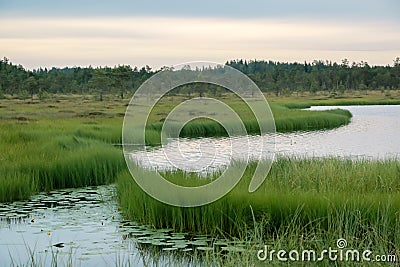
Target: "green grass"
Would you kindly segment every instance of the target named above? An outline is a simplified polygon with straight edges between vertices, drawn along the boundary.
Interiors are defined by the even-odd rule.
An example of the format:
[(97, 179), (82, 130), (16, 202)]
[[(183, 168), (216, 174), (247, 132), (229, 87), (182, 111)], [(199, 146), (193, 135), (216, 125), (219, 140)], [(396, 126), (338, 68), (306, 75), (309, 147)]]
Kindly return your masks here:
[[(0, 155), (0, 202), (24, 199), (39, 191), (67, 187), (75, 187), (108, 183), (112, 182), (124, 164), (120, 147), (113, 145), (122, 143), (121, 136), (123, 118), (128, 100), (123, 101), (111, 98), (104, 102), (95, 101), (90, 97), (75, 95), (63, 96), (57, 95), (42, 101), (34, 100), (0, 99), (0, 150), (5, 152)], [(271, 108), (275, 118), (277, 130), (283, 132), (287, 131), (321, 129), (337, 127), (350, 121), (351, 114), (345, 111), (310, 111), (290, 109), (280, 104), (272, 104)], [(150, 115), (150, 119), (146, 131), (146, 145), (160, 145), (162, 121), (171, 109), (187, 98), (182, 96), (163, 98)], [(226, 130), (218, 124), (210, 120), (198, 119), (191, 122), (184, 127), (180, 135), (187, 137), (216, 136), (226, 136)], [(259, 133), (258, 124), (247, 106), (238, 99), (230, 95), (224, 95), (221, 99), (231, 106), (241, 117), (248, 132), (252, 134)]]
[(281, 96), (277, 97), (272, 95), (267, 95), (266, 97), (270, 103), (274, 103), (297, 109), (302, 108), (307, 108), (311, 106), (337, 106), (360, 105), (400, 105), (400, 91), (398, 90), (384, 91), (386, 92), (368, 90), (370, 91), (346, 91), (342, 94), (335, 96), (330, 95), (329, 92), (317, 92), (313, 93), (309, 92), (293, 93), (290, 95)]
[[(340, 109), (321, 111), (302, 110), (292, 109), (279, 105), (273, 105), (272, 110), (274, 117), (276, 129), (277, 132), (306, 131), (312, 130), (333, 129), (348, 124), (351, 120), (352, 115), (349, 111)], [(199, 119), (191, 121), (185, 125), (180, 133), (180, 137), (204, 137), (227, 136), (227, 133), (224, 127), (213, 121), (205, 119)], [(243, 121), (248, 134), (260, 134), (259, 124), (256, 119), (249, 116), (250, 118)], [(163, 125), (162, 121), (161, 122), (153, 123), (147, 128), (157, 131), (161, 131)]]
[[(254, 163), (249, 165), (244, 176), (238, 185), (231, 192), (221, 199), (205, 206), (193, 208), (183, 208), (168, 206), (153, 199), (140, 190), (128, 172), (120, 174), (118, 178), (118, 194), (122, 211), (127, 218), (158, 228), (172, 228), (176, 231), (203, 234), (209, 234), (214, 237), (225, 238), (238, 241), (236, 248), (245, 250), (239, 253), (227, 253), (217, 251), (201, 256), (195, 253), (194, 262), (220, 266), (257, 266), (261, 264), (276, 266), (287, 266), (286, 262), (280, 262), (276, 259), (272, 262), (259, 262), (256, 256), (257, 251), (267, 244), (269, 249), (289, 251), (295, 249), (299, 251), (313, 249), (320, 252), (329, 247), (336, 248), (336, 239), (345, 238), (348, 242), (347, 248), (361, 250), (369, 249), (376, 255), (396, 254), (399, 260), (400, 250), (400, 231), (398, 227), (400, 220), (400, 162), (395, 160), (372, 161), (366, 160), (355, 161), (337, 158), (319, 159), (291, 158), (279, 158), (274, 164), (264, 183), (259, 190), (251, 194), (247, 192), (249, 182), (255, 167)], [(206, 178), (178, 171), (164, 173), (166, 179), (181, 185), (199, 185), (210, 182), (214, 177)], [(319, 266), (330, 266), (335, 263), (325, 259)], [(355, 262), (336, 262), (341, 266), (353, 266)], [(376, 262), (364, 262), (362, 266), (375, 266)], [(391, 266), (392, 263), (382, 263), (383, 266)], [(177, 263), (181, 259), (177, 256)]]
[[(291, 103), (271, 103), (270, 106), (274, 119), (277, 132), (303, 131), (327, 129), (331, 129), (345, 125), (349, 123), (352, 116), (349, 111), (340, 109), (320, 111), (294, 109)], [(211, 120), (202, 118), (193, 120), (186, 124), (180, 133), (180, 137), (198, 137), (227, 136), (227, 131), (220, 124)], [(248, 134), (260, 134), (259, 122), (258, 122), (248, 106), (243, 102), (232, 95), (232, 97), (222, 98), (222, 101), (229, 105), (239, 116), (242, 120)], [(175, 97), (173, 102), (166, 100), (160, 102), (155, 108), (150, 115), (148, 129), (158, 131), (162, 130), (163, 122), (167, 115), (182, 99), (177, 99)], [(310, 107), (307, 105), (302, 106), (298, 106), (298, 108)], [(228, 127), (231, 125), (224, 125)]]
[[(125, 167), (121, 150), (101, 140), (110, 138), (117, 142), (119, 138), (111, 138), (107, 133), (100, 137), (82, 137), (82, 132), (89, 132), (88, 127), (76, 128), (73, 123), (66, 121), (56, 124), (41, 122), (18, 124), (8, 122), (1, 125), (0, 132), (0, 150), (5, 152), (0, 157), (1, 164), (0, 169), (0, 202), (24, 199), (39, 191), (47, 191), (59, 188), (76, 187), (104, 184), (113, 182), (117, 173)], [(103, 130), (108, 128), (102, 126)]]
[(333, 100), (316, 101), (300, 102), (288, 102), (282, 105), (291, 109), (300, 109), (309, 108), (312, 106), (341, 106), (362, 105), (400, 105), (400, 100), (368, 100), (348, 99), (337, 99)]
[(349, 111), (340, 109), (326, 110), (321, 112), (317, 112), (309, 110), (305, 110), (293, 109), (283, 106), (272, 104), (272, 110), (274, 115), (276, 128), (277, 132), (304, 131), (314, 130), (329, 129), (336, 128), (348, 124), (351, 120), (352, 115)]
[[(118, 178), (118, 194), (121, 207), (127, 218), (159, 228), (172, 228), (178, 231), (225, 236), (235, 236), (243, 239), (245, 230), (253, 229), (254, 221), (263, 223), (263, 233), (269, 238), (285, 231), (299, 230), (303, 235), (326, 234), (337, 238), (344, 236), (356, 240), (362, 240), (364, 235), (376, 234), (387, 239), (385, 241), (396, 247), (400, 245), (400, 231), (397, 226), (400, 222), (400, 164), (397, 160), (374, 161), (355, 161), (332, 158), (326, 159), (305, 159), (279, 158), (274, 164), (263, 185), (251, 195), (247, 190), (255, 164), (250, 164), (238, 185), (228, 194), (216, 202), (196, 208), (182, 208), (170, 206), (156, 201), (141, 190), (127, 172), (121, 173)], [(180, 172), (167, 173), (166, 178), (180, 185), (204, 183), (211, 180)]]

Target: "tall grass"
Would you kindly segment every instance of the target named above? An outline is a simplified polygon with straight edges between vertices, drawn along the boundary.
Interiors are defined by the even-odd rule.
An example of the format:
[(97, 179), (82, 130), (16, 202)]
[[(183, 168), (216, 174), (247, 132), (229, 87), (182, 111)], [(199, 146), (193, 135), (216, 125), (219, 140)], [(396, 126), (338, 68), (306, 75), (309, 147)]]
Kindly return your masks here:
[(6, 152), (1, 155), (0, 176), (0, 202), (24, 199), (41, 190), (49, 190), (61, 188), (104, 184), (113, 182), (118, 172), (125, 167), (121, 150), (102, 141), (80, 135), (70, 124), (60, 124), (56, 126), (48, 124), (13, 124), (2, 124), (0, 131), (0, 150)]
[(100, 125), (81, 125), (73, 132), (74, 136), (79, 137), (87, 138), (95, 140), (99, 140), (108, 143), (112, 144), (113, 143), (118, 144), (116, 143), (121, 143), (121, 126), (119, 125), (112, 125), (102, 124)]
[[(348, 219), (346, 210), (330, 221), (330, 226), (328, 230), (318, 226), (305, 230), (303, 222), (299, 220), (300, 208), (288, 220), (287, 225), (281, 227), (273, 235), (266, 231), (270, 226), (269, 220), (253, 221), (251, 227), (242, 229), (241, 239), (231, 238), (225, 241), (229, 246), (229, 252), (213, 246), (214, 250), (207, 253), (199, 253), (195, 250), (192, 254), (179, 253), (167, 254), (171, 266), (186, 266), (190, 265), (201, 266), (289, 266), (377, 266), (374, 256), (378, 255), (395, 256), (396, 262), (379, 262), (379, 266), (393, 266), (399, 263), (400, 249), (395, 245), (400, 243), (400, 237), (395, 235), (387, 236), (387, 230), (380, 228), (369, 228), (364, 230), (362, 238), (358, 238), (360, 227), (365, 224), (358, 215)], [(339, 257), (335, 260), (331, 261), (326, 253), (322, 261), (305, 260), (293, 261), (289, 259), (285, 261), (279, 261), (276, 254), (280, 250), (286, 250), (286, 257), (289, 251), (295, 250), (300, 253), (305, 250), (314, 250), (319, 258), (321, 252), (330, 248), (338, 249), (336, 242), (340, 238), (345, 238), (348, 246), (343, 250), (344, 256), (347, 250), (357, 250), (361, 253), (369, 249), (372, 253), (370, 262), (361, 260), (346, 260), (345, 255), (341, 261)], [(166, 256), (166, 252), (160, 253), (159, 249), (151, 247), (143, 251), (149, 261), (156, 264)], [(275, 251), (272, 261), (268, 258), (264, 261), (260, 261), (257, 256), (258, 250), (263, 250), (267, 246), (268, 252)], [(384, 219), (387, 214), (383, 213), (382, 225), (389, 225)]]
[(317, 112), (310, 110), (303, 110), (291, 109), (283, 107), (278, 105), (272, 109), (274, 116), (276, 128), (277, 132), (303, 131), (326, 129), (331, 129), (336, 128), (340, 126), (348, 124), (351, 120), (352, 115), (349, 111), (340, 109), (330, 110), (326, 110), (322, 112)]
[[(181, 208), (166, 205), (155, 200), (142, 191), (126, 171), (118, 176), (118, 192), (120, 204), (127, 218), (156, 227), (165, 228), (172, 228), (178, 231), (196, 232), (204, 234), (237, 236), (243, 238), (244, 229), (252, 229), (255, 221), (264, 223), (263, 232), (270, 237), (286, 231), (301, 228), (301, 232), (306, 235), (315, 233), (316, 229), (321, 233), (333, 233), (339, 237), (345, 234), (354, 238), (360, 239), (372, 229), (384, 237), (393, 244), (399, 245), (400, 203), (400, 163), (394, 160), (378, 161), (355, 161), (332, 158), (326, 159), (311, 159), (279, 158), (274, 164), (264, 183), (256, 192), (249, 194), (247, 190), (255, 164), (249, 165), (243, 178), (233, 190), (221, 199), (205, 206), (193, 208)], [(175, 172), (165, 177), (181, 184), (193, 184), (204, 183), (204, 177), (188, 175), (183, 172)], [(294, 217), (296, 225), (292, 225)]]
[[(313, 130), (330, 129), (339, 127), (347, 124), (350, 122), (352, 115), (349, 111), (340, 109), (320, 111), (302, 110), (296, 110), (290, 109), (281, 105), (273, 105), (271, 106), (277, 132), (304, 131)], [(225, 128), (217, 122), (207, 119), (195, 119), (186, 124), (182, 129), (180, 133), (180, 137), (200, 137), (223, 136), (227, 136), (227, 132)], [(251, 114), (248, 116), (243, 116), (243, 123), (248, 134), (260, 134), (259, 122)], [(160, 132), (164, 124), (161, 122), (154, 122), (149, 125), (148, 129)], [(225, 125), (225, 127), (230, 127), (230, 125)]]

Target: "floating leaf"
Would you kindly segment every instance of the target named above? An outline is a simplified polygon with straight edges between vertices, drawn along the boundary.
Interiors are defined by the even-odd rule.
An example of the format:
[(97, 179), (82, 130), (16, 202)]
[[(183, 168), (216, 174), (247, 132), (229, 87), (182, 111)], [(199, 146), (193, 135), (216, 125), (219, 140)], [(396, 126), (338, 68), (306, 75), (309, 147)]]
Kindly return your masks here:
[(175, 251), (179, 249), (175, 247), (167, 247), (169, 248), (164, 248), (161, 250), (166, 251)]

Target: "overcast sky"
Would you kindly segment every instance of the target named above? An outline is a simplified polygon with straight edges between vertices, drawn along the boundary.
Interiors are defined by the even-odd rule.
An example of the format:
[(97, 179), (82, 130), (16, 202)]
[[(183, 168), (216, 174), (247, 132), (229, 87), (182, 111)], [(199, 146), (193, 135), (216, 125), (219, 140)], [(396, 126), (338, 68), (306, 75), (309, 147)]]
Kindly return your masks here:
[(0, 56), (10, 58), (12, 62), (31, 68), (43, 67), (88, 66), (128, 64), (141, 67), (147, 64), (155, 68), (196, 60), (223, 62), (232, 59), (262, 59), (278, 61), (310, 61), (317, 59), (337, 61), (347, 58), (351, 61), (366, 61), (374, 65), (392, 64), (394, 59), (400, 55), (400, 0), (340, 0), (332, 1), (310, 0), (285, 0), (273, 1), (251, 0), (247, 1), (219, 0), (185, 1), (181, 0), (163, 1), (125, 1), (75, 0), (65, 1), (43, 0), (0, 0)]

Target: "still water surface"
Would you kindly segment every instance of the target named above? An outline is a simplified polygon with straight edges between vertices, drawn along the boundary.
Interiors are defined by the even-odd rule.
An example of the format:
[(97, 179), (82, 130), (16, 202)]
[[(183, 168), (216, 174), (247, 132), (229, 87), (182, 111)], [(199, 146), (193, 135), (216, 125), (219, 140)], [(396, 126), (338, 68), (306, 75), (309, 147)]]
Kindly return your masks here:
[[(277, 155), (317, 157), (348, 157), (356, 159), (366, 158), (371, 159), (398, 158), (400, 154), (400, 106), (396, 105), (386, 106), (354, 106), (338, 107), (332, 106), (314, 107), (310, 110), (319, 110), (339, 108), (350, 110), (353, 116), (350, 124), (332, 130), (312, 131), (305, 131), (290, 133), (277, 133), (273, 135), (236, 137), (230, 138), (209, 138), (172, 140), (162, 148), (156, 148), (146, 152), (142, 151), (131, 154), (141, 165), (158, 169), (170, 169), (179, 168), (199, 172), (216, 169), (229, 164), (232, 159), (243, 159), (243, 157), (257, 158), (270, 155), (271, 150), (260, 151), (260, 142), (273, 143), (275, 138), (276, 151)], [(240, 151), (231, 151), (231, 141), (239, 145)], [(183, 157), (185, 161), (179, 160)]]

